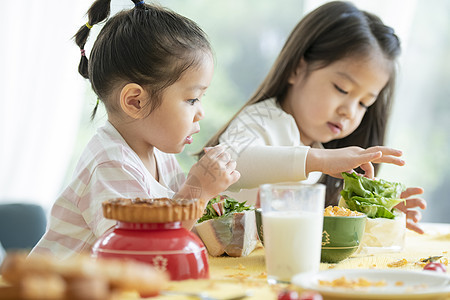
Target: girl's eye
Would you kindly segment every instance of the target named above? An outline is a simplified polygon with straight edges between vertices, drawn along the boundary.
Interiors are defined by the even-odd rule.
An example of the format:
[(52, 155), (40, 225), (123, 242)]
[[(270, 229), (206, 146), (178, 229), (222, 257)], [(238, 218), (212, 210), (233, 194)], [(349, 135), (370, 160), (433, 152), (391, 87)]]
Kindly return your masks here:
[(188, 103), (192, 105), (193, 105), (198, 101), (200, 100), (197, 98), (193, 98), (195, 99), (191, 99), (187, 100)]
[(366, 108), (366, 110), (370, 107), (368, 106), (362, 102), (359, 103), (361, 107), (362, 106), (365, 110)]
[(337, 90), (341, 93), (345, 95), (349, 94), (348, 93), (348, 92), (340, 88), (338, 85), (334, 84), (334, 86), (336, 89)]

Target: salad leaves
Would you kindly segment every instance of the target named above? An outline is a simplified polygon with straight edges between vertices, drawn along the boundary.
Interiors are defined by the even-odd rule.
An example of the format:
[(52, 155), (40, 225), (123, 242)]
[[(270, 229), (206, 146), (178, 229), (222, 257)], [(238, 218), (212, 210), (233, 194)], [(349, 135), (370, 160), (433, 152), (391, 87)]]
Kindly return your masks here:
[(392, 219), (394, 218), (393, 209), (396, 205), (404, 200), (400, 198), (401, 193), (405, 190), (405, 186), (401, 183), (391, 182), (380, 179), (376, 179), (372, 180), (362, 176), (359, 176), (355, 173), (342, 173), (344, 180), (344, 188), (341, 192), (341, 195), (349, 209), (365, 213), (370, 218), (385, 218)]
[(228, 216), (234, 213), (241, 212), (248, 210), (252, 210), (255, 208), (245, 205), (247, 201), (240, 202), (225, 195), (218, 195), (217, 197), (210, 199), (205, 209), (204, 215), (199, 219), (197, 223), (200, 223), (207, 220)]

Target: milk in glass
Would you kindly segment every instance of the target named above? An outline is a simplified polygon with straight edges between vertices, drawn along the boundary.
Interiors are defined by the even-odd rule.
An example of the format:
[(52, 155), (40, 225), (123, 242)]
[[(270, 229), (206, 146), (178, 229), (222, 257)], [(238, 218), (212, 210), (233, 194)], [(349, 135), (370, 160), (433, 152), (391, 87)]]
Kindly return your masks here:
[(294, 275), (303, 272), (314, 272), (319, 270), (321, 249), (323, 218), (322, 212), (294, 211), (271, 211), (263, 213), (264, 244), (265, 248), (266, 265), (269, 283), (285, 282), (289, 282)]

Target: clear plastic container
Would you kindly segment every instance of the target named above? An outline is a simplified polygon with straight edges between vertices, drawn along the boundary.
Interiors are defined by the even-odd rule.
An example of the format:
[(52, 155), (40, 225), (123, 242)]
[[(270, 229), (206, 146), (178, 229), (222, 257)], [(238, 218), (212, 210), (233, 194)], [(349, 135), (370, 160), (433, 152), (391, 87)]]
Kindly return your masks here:
[(367, 218), (364, 234), (358, 252), (360, 254), (370, 254), (384, 252), (400, 252), (404, 247), (406, 231), (406, 215), (402, 212), (398, 210), (394, 210), (395, 219), (377, 218)]

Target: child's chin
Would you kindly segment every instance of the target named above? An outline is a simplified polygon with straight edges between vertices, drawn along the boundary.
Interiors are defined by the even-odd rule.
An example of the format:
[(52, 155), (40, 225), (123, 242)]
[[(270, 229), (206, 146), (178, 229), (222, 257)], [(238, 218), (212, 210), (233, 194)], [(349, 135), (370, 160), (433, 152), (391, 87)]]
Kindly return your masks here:
[(324, 137), (320, 139), (315, 140), (318, 142), (322, 144), (327, 143), (331, 141), (337, 139), (334, 137)]
[(177, 154), (182, 152), (185, 148), (185, 145), (176, 145), (176, 146), (165, 148), (164, 149), (156, 147), (159, 148), (157, 149), (165, 153), (173, 154)]

